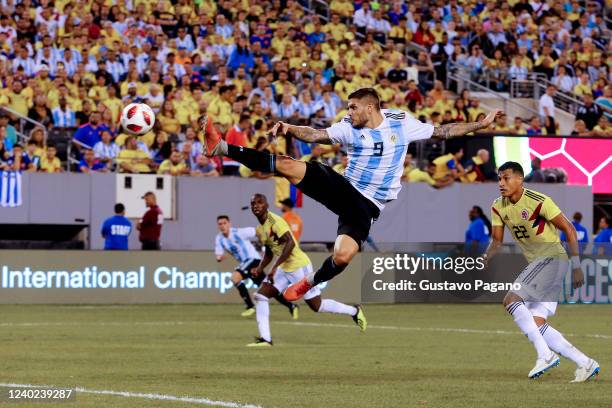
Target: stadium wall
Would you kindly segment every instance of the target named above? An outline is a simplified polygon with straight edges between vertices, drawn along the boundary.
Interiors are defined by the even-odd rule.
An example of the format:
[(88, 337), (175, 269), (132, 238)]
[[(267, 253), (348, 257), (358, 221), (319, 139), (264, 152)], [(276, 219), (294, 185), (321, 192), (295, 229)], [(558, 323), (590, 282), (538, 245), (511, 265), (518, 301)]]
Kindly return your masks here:
[[(491, 203), (499, 194), (495, 183), (477, 184), (457, 184), (447, 188), (436, 190), (423, 183), (405, 184), (397, 200), (389, 203), (378, 221), (373, 224), (372, 236), (376, 242), (462, 242), (468, 223), (468, 211), (474, 205), (479, 205), (488, 213)], [(25, 174), (22, 181), (23, 205), (11, 208), (0, 207), (0, 224), (57, 224), (89, 226), (89, 243), (91, 249), (103, 249), (103, 240), (99, 232), (104, 219), (112, 215), (116, 197), (117, 176), (113, 174)], [(255, 218), (247, 208), (251, 195), (257, 192), (263, 193), (272, 201), (274, 194), (274, 181), (237, 178), (201, 178), (177, 177), (175, 193), (176, 219), (165, 221), (162, 233), (162, 248), (170, 250), (212, 250), (216, 232), (216, 215), (229, 214), (235, 226), (255, 225)], [(582, 212), (584, 226), (593, 226), (593, 197), (590, 186), (540, 184), (528, 186), (551, 196), (569, 218), (576, 211)], [(333, 242), (336, 235), (337, 217), (317, 202), (304, 196), (303, 208), (296, 209), (304, 221), (303, 242)], [(130, 235), (130, 249), (140, 249), (136, 230)]]
[[(90, 251), (27, 250), (28, 251), (0, 250), (0, 304), (131, 304), (154, 303), (241, 303), (231, 281), (231, 272), (235, 266), (233, 259), (218, 263), (211, 251), (115, 252)], [(500, 303), (508, 288), (525, 265), (525, 258), (520, 254), (498, 254), (485, 270), (472, 267), (465, 269), (420, 269), (410, 272), (398, 266), (377, 272), (374, 265), (382, 265), (375, 259), (396, 258), (396, 253), (362, 253), (355, 258), (347, 270), (331, 281), (322, 285), (323, 297), (335, 299), (346, 303), (452, 303), (493, 302)], [(559, 302), (612, 303), (612, 260), (608, 257), (585, 255), (581, 260), (587, 283), (579, 290), (571, 291), (571, 274), (565, 276)], [(316, 269), (328, 254), (308, 253)], [(427, 252), (427, 257), (456, 257), (450, 252)], [(439, 285), (460, 284), (465, 285), (454, 289)], [(252, 286), (251, 280), (246, 280), (247, 288)], [(402, 285), (390, 288), (384, 284)], [(406, 282), (411, 282), (412, 287), (407, 286)]]

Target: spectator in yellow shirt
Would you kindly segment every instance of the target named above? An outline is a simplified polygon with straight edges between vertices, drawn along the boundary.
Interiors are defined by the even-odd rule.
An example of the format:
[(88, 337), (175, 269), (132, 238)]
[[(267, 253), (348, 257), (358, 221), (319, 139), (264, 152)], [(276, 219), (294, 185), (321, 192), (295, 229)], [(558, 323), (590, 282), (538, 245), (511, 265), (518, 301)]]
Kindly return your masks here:
[(21, 81), (14, 81), (11, 88), (11, 92), (7, 93), (7, 106), (11, 109), (24, 116), (27, 116), (29, 108), (32, 106), (32, 102), (27, 99), (25, 95), (23, 95), (23, 85)]
[(40, 170), (47, 173), (55, 173), (64, 172), (61, 166), (61, 162), (57, 156), (56, 158), (57, 150), (55, 144), (51, 141), (47, 146), (46, 154), (42, 156)]
[(119, 153), (117, 160), (119, 167), (122, 172), (133, 173), (150, 173), (151, 169), (149, 165), (153, 163), (151, 159), (144, 151), (138, 149), (136, 137), (134, 136), (128, 136), (125, 143), (125, 149)]
[(457, 145), (453, 145), (448, 149), (448, 153), (433, 160), (433, 164), (435, 165), (435, 170), (433, 176), (434, 180), (441, 180), (449, 177), (458, 178), (466, 174), (460, 162), (460, 161), (464, 153), (463, 148)]
[(509, 130), (510, 133), (518, 135), (526, 135), (527, 131), (524, 125), (523, 124), (522, 118), (521, 118), (517, 116), (517, 117), (514, 118), (514, 122), (512, 126)]
[(436, 170), (436, 166), (433, 162), (429, 162), (425, 171), (415, 168), (409, 172), (407, 178), (410, 183), (415, 183), (424, 182), (435, 188), (440, 188), (445, 187), (451, 185), (454, 181), (454, 177), (450, 176), (443, 177), (443, 178), (436, 180), (432, 177)]
[(215, 124), (223, 126), (227, 130), (233, 125), (232, 104), (232, 91), (231, 86), (224, 86), (226, 85), (220, 87), (219, 92), (219, 97), (213, 100), (209, 105), (207, 109), (207, 113), (215, 118)]
[(574, 86), (573, 90), (574, 94), (581, 97), (585, 95), (585, 94), (592, 95), (592, 90), (591, 85), (589, 79), (589, 74), (585, 72), (581, 75), (580, 80), (578, 84)]
[(157, 173), (160, 174), (168, 174), (174, 176), (190, 174), (190, 170), (187, 165), (183, 159), (183, 155), (179, 152), (176, 151), (171, 154), (170, 158), (163, 161), (160, 166)]
[(161, 113), (157, 116), (157, 120), (161, 125), (161, 129), (168, 134), (172, 134), (177, 135), (180, 131), (181, 126), (179, 122), (176, 118), (176, 114), (174, 106), (171, 101), (166, 101), (162, 106)]

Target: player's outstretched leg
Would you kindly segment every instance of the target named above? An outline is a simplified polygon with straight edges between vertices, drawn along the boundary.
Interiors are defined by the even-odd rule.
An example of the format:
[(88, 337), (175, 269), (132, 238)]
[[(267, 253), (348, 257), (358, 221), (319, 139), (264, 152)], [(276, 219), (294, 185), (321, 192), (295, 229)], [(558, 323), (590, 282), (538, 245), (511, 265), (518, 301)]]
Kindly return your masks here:
[(258, 291), (255, 295), (256, 303), (256, 317), (259, 333), (259, 337), (256, 337), (254, 342), (247, 344), (247, 347), (271, 347), (273, 344), (271, 336), (269, 320), (269, 299), (274, 297), (279, 294), (278, 290), (268, 282), (264, 282)]
[(225, 142), (207, 117), (200, 118), (200, 125), (204, 135), (207, 156), (226, 156), (244, 165), (254, 171), (278, 174), (288, 179), (290, 183), (295, 184), (299, 183), (304, 177), (306, 170), (306, 164), (287, 156), (281, 156), (264, 151), (258, 151), (254, 149), (229, 144)]
[(549, 324), (545, 319), (538, 317), (534, 317), (536, 323), (539, 327), (540, 332), (548, 345), (551, 349), (562, 356), (571, 360), (576, 363), (577, 367), (575, 374), (575, 379), (571, 382), (584, 382), (598, 375), (600, 368), (599, 364), (593, 359), (587, 356), (565, 339), (563, 335)]
[(360, 329), (361, 331), (365, 331), (367, 327), (367, 322), (361, 306), (350, 306), (331, 299), (322, 299), (320, 295), (313, 297), (305, 300), (309, 307), (314, 311), (318, 313), (331, 313), (342, 314), (350, 316)]
[(559, 356), (549, 348), (534, 320), (533, 315), (525, 305), (523, 299), (513, 292), (508, 292), (504, 299), (503, 303), (509, 314), (513, 316), (515, 322), (520, 329), (528, 338), (533, 344), (537, 353), (537, 358), (535, 366), (528, 374), (528, 378), (537, 378), (560, 363)]
[(246, 317), (252, 316), (255, 312), (254, 304), (246, 287), (243, 280), (242, 276), (238, 271), (234, 271), (231, 278), (234, 285), (245, 304), (246, 308), (241, 314), (241, 316)]
[(348, 265), (352, 259), (359, 251), (359, 245), (352, 237), (343, 234), (336, 238), (333, 255), (327, 258), (316, 272), (307, 276), (298, 282), (288, 287), (283, 294), (286, 299), (291, 301), (295, 301), (301, 298), (309, 290), (320, 283), (328, 281), (332, 279), (343, 271)]

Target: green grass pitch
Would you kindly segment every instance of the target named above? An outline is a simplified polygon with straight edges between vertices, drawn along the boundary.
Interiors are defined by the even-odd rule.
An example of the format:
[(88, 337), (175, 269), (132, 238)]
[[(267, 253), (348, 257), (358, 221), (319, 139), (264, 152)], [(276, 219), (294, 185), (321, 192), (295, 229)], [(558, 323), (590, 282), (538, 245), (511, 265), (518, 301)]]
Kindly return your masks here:
[[(174, 407), (209, 406), (215, 400), (224, 406), (301, 407), (606, 407), (612, 406), (612, 383), (607, 372), (612, 365), (612, 308), (604, 305), (561, 305), (551, 323), (575, 345), (599, 361), (603, 371), (596, 380), (585, 384), (569, 384), (575, 368), (573, 363), (563, 358), (560, 366), (538, 380), (530, 380), (525, 377), (535, 362), (535, 353), (527, 339), (521, 335), (501, 305), (365, 305), (369, 328), (362, 334), (348, 316), (315, 314), (302, 305), (299, 322), (294, 323), (285, 309), (273, 303), (271, 310), (271, 325), (275, 346), (270, 349), (248, 349), (244, 346), (257, 334), (255, 318), (240, 318), (241, 306), (235, 305), (49, 306), (0, 306), (0, 383), (35, 384), (82, 387), (86, 390), (155, 394), (155, 398), (78, 393), (76, 403), (1, 404), (18, 407)], [(163, 396), (195, 398), (193, 402), (162, 400)]]

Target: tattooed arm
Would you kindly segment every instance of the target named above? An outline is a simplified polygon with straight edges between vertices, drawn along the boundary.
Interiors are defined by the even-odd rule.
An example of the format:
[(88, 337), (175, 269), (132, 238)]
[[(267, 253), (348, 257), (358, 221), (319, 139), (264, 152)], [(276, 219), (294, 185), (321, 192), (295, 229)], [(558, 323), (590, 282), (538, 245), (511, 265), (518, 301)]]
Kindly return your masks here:
[(432, 136), (433, 137), (441, 139), (449, 139), (449, 138), (462, 136), (481, 129), (485, 129), (493, 123), (497, 117), (503, 115), (502, 111), (497, 109), (490, 112), (482, 121), (466, 123), (452, 123), (444, 125), (435, 126)]
[(305, 142), (311, 143), (328, 144), (333, 144), (326, 130), (320, 130), (305, 126), (300, 126), (292, 125), (282, 122), (277, 122), (270, 131), (271, 136), (276, 136), (279, 131), (284, 135), (289, 135)]

